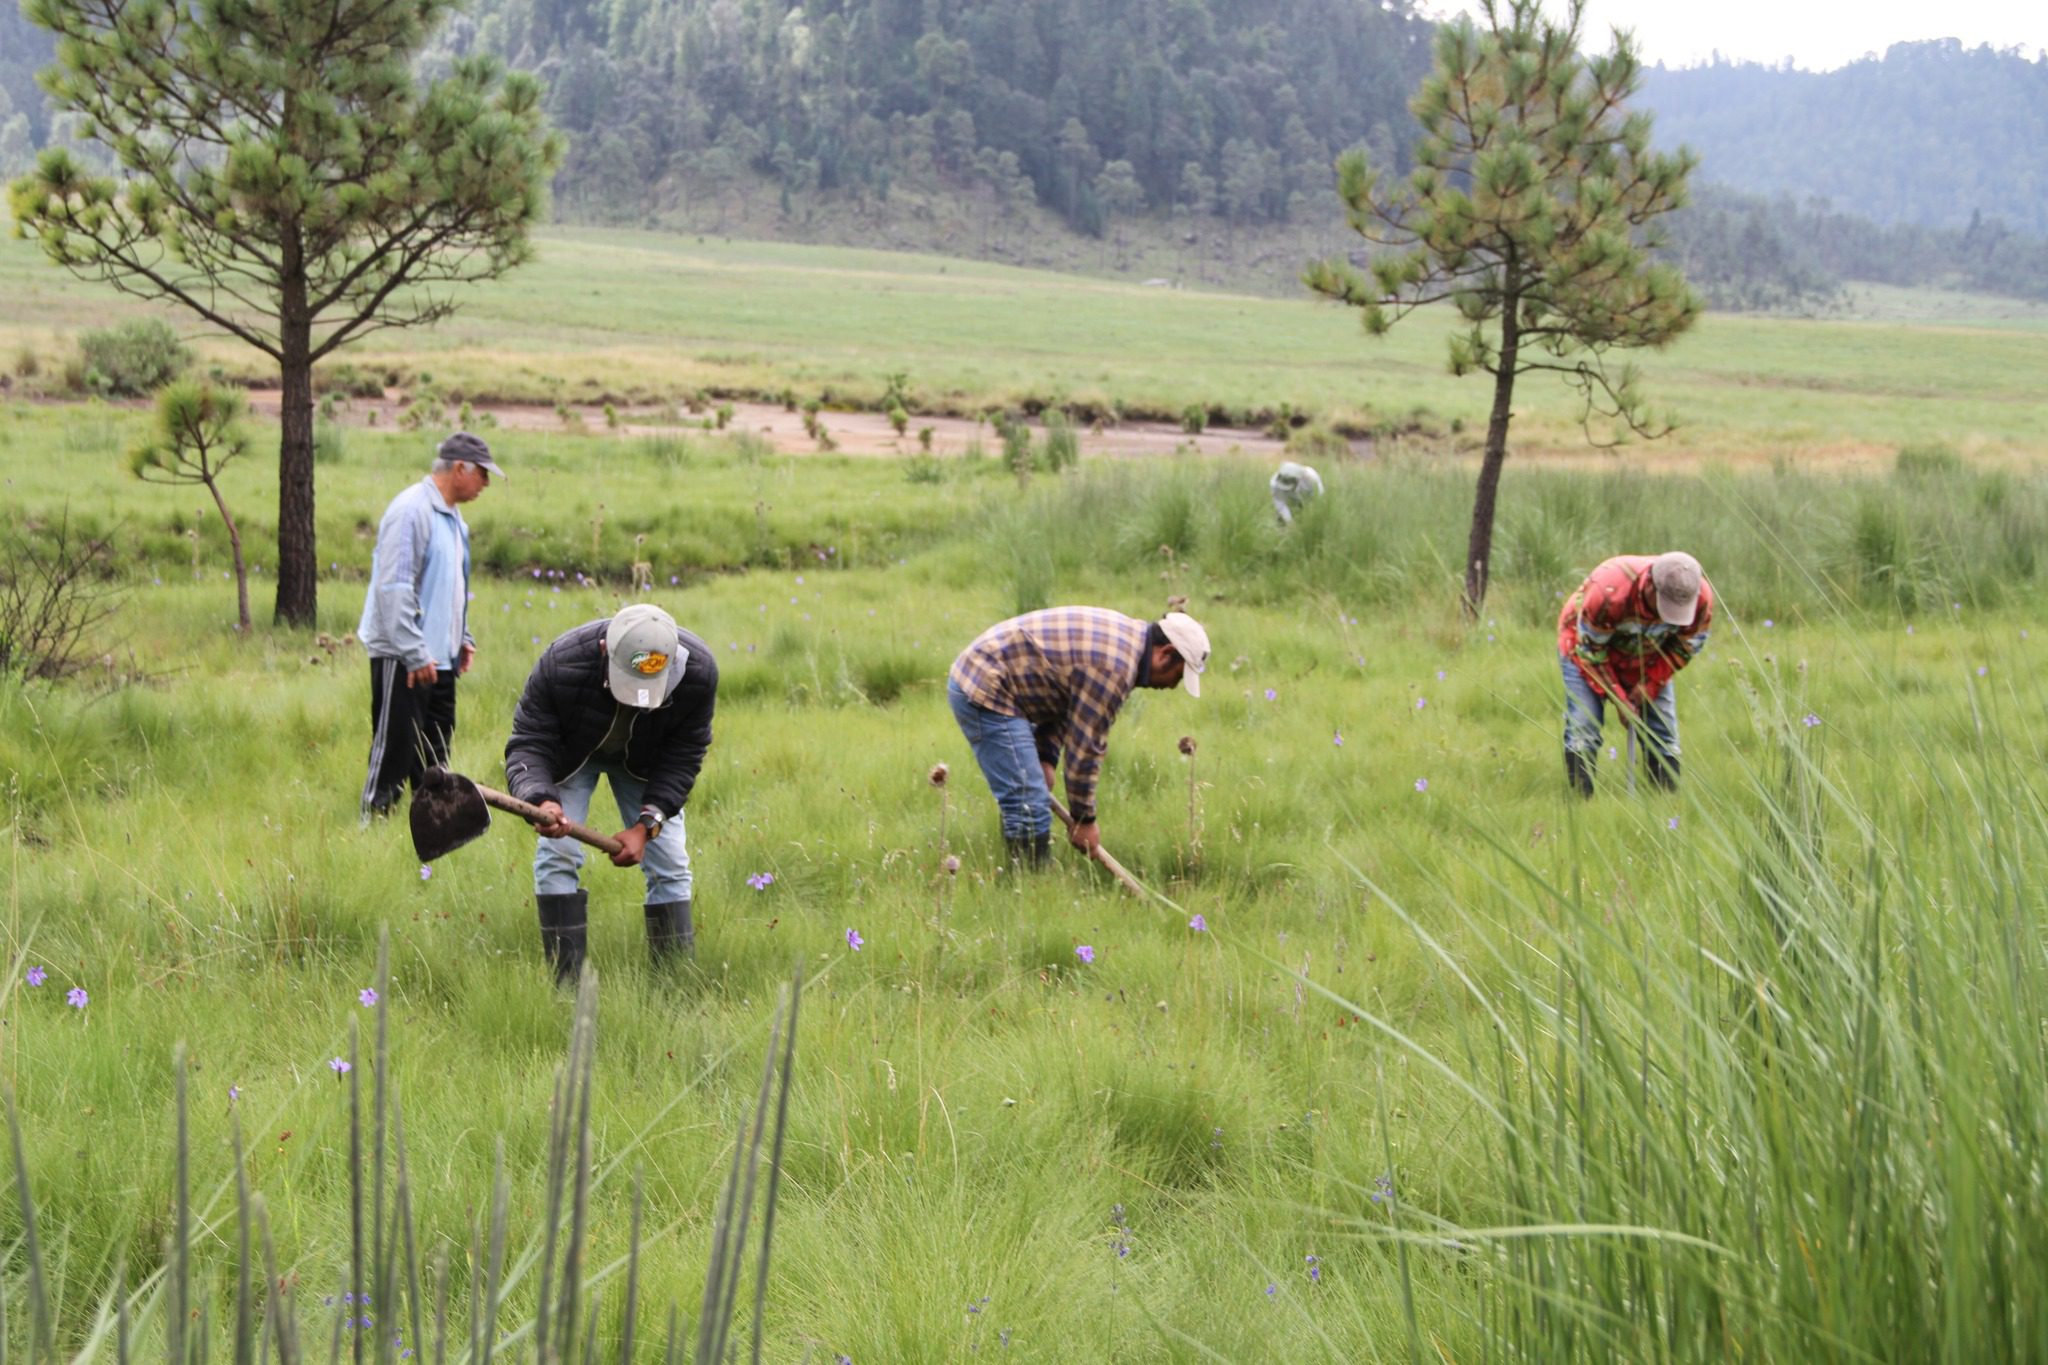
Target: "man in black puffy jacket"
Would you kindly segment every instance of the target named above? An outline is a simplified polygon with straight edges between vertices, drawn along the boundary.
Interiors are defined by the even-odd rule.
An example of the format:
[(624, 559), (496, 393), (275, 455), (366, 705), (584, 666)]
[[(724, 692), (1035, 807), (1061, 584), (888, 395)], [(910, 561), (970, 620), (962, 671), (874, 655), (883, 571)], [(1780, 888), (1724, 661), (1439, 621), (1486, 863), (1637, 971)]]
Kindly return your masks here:
[(564, 820), (584, 822), (600, 776), (607, 778), (626, 827), (616, 836), (624, 848), (610, 860), (619, 867), (641, 866), (646, 880), (645, 918), (651, 954), (658, 965), (693, 952), (692, 878), (682, 813), (711, 742), (718, 669), (707, 645), (657, 606), (635, 603), (614, 616), (571, 629), (548, 646), (527, 679), (504, 756), (509, 792), (547, 812), (552, 820), (540, 826), (533, 873), (543, 948), (560, 983), (578, 976), (586, 953), (587, 895), (577, 882), (584, 846), (564, 836)]

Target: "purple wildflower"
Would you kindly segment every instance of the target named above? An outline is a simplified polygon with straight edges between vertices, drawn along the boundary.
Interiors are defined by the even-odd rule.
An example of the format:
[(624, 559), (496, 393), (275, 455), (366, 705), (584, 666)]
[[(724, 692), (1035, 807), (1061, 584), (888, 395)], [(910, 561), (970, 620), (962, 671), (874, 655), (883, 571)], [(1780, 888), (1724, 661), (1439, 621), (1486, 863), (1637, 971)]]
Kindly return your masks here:
[(1208, 926), (1205, 917), (1200, 913), (1196, 913), (1188, 923), (1188, 927), (1195, 932), (1207, 932)]
[(1416, 701), (1416, 709), (1419, 710), (1426, 708), (1427, 702), (1426, 698), (1418, 697)]
[(90, 1001), (87, 991), (81, 987), (73, 987), (67, 992), (66, 1001), (72, 1007), (81, 1010), (85, 1009)]
[(47, 977), (47, 972), (42, 966), (37, 965), (29, 968), (26, 974), (26, 983), (32, 987), (38, 987), (43, 984)]
[(1418, 793), (1427, 792), (1429, 784), (1427, 778), (1417, 778), (1414, 785), (1415, 789)]
[(747, 884), (757, 891), (763, 891), (775, 881), (774, 873), (764, 871), (750, 875), (746, 880)]
[(1318, 1257), (1312, 1253), (1305, 1256), (1308, 1276), (1312, 1282), (1320, 1282), (1321, 1271)]
[(1277, 700), (1277, 691), (1270, 687), (1265, 690), (1264, 696), (1266, 700), (1271, 701)]
[(865, 941), (856, 928), (850, 927), (846, 930), (845, 939), (850, 949), (857, 952), (863, 948)]
[(1679, 827), (1680, 822), (1678, 816), (1671, 816), (1667, 822), (1667, 828), (1675, 832)]
[(359, 1003), (365, 1007), (375, 1006), (379, 998), (376, 990), (371, 987), (365, 987), (359, 993)]
[(231, 1104), (238, 1102), (240, 1094), (239, 1086), (230, 1085), (228, 1093)]
[(1436, 671), (1436, 679), (1440, 681), (1445, 680), (1446, 674), (1444, 670), (1440, 669)]
[(1394, 1197), (1394, 1190), (1390, 1172), (1375, 1178), (1373, 1191), (1370, 1198), (1373, 1203), (1391, 1202)]
[(1344, 743), (1344, 739), (1341, 733), (1341, 728), (1333, 733), (1333, 747), (1343, 747)]
[(428, 864), (422, 863), (419, 868), (419, 877), (422, 882), (428, 881), (432, 878), (433, 872), (432, 868)]
[(1976, 670), (1977, 676), (1982, 677), (1986, 676), (1988, 672), (1988, 667), (1980, 665)]
[(330, 1069), (338, 1075), (345, 1074), (352, 1071), (352, 1063), (336, 1055), (329, 1062)]
[(1075, 954), (1080, 961), (1085, 964), (1092, 964), (1096, 955), (1095, 949), (1090, 945), (1084, 944), (1076, 947)]
[(1774, 621), (1768, 618), (1763, 621), (1763, 627), (1766, 629), (1770, 629), (1774, 627)]
[(1807, 728), (1814, 728), (1819, 726), (1822, 722), (1816, 713), (1809, 712), (1802, 720), (1802, 724)]
[(1273, 1298), (1277, 1293), (1277, 1283), (1269, 1283), (1264, 1292), (1268, 1298)]

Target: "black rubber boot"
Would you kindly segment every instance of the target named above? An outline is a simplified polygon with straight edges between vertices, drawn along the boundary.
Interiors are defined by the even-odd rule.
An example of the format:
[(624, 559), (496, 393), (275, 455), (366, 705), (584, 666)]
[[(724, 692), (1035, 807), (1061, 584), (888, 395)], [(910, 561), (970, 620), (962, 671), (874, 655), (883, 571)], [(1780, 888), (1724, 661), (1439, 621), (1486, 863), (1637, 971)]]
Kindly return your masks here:
[(1005, 836), (1004, 840), (1006, 869), (1014, 873), (1020, 873), (1026, 870), (1029, 859), (1030, 841), (1028, 837), (1017, 837)]
[(1564, 756), (1566, 774), (1569, 785), (1583, 797), (1590, 799), (1594, 794), (1594, 757), (1566, 749)]
[(578, 979), (586, 957), (587, 937), (587, 890), (564, 895), (537, 895), (537, 901), (541, 940), (545, 958), (552, 965), (556, 984), (573, 986)]
[(1050, 832), (1041, 832), (1032, 837), (1027, 857), (1027, 867), (1034, 872), (1044, 872), (1051, 866)]
[(1676, 791), (1680, 770), (1679, 756), (1663, 754), (1653, 743), (1644, 748), (1647, 777), (1651, 784), (1665, 791)]
[(651, 962), (658, 968), (692, 958), (694, 954), (694, 928), (692, 916), (692, 901), (687, 900), (645, 905), (644, 910), (647, 935)]

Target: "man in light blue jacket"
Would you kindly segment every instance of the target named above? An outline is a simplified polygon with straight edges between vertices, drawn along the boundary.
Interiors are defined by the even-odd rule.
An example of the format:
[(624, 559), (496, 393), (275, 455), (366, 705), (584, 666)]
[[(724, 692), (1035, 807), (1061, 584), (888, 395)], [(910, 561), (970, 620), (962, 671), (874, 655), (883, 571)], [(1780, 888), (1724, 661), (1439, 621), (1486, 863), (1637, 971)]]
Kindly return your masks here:
[(361, 802), (364, 819), (388, 814), (408, 782), (416, 785), (427, 768), (445, 765), (455, 724), (457, 676), (470, 670), (476, 646), (467, 626), (470, 535), (457, 507), (476, 498), (501, 471), (482, 438), (460, 431), (441, 442), (429, 475), (394, 498), (380, 520), (367, 596), (357, 633), (370, 658), (372, 741)]

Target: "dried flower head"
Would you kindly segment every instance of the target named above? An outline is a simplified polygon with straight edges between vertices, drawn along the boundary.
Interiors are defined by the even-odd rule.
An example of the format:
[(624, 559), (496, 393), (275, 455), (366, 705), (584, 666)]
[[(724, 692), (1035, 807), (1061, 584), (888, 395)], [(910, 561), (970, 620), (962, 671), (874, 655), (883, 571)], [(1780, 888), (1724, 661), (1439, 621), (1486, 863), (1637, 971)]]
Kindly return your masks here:
[(957, 875), (961, 865), (958, 856), (949, 855), (942, 860), (941, 868), (948, 876)]
[(1182, 755), (1192, 757), (1196, 754), (1197, 744), (1193, 737), (1184, 735), (1178, 740), (1178, 750)]
[(934, 787), (942, 788), (946, 786), (951, 772), (947, 764), (941, 762), (933, 765), (928, 775), (928, 782)]

